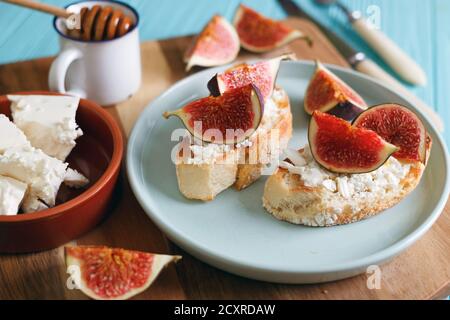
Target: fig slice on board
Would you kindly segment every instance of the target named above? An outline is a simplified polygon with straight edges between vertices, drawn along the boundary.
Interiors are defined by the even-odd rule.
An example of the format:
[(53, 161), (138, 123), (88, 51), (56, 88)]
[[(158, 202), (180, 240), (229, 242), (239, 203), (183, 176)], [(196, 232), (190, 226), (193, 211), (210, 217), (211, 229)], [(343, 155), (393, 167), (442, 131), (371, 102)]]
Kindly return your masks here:
[(178, 256), (163, 255), (101, 246), (67, 246), (65, 249), (65, 259), (68, 270), (75, 285), (84, 293), (91, 298), (101, 300), (122, 300), (130, 298), (146, 290), (153, 282), (157, 277), (163, 268), (173, 261), (175, 262), (182, 258)]
[(290, 27), (281, 22), (273, 20), (264, 16), (252, 9), (246, 6), (241, 4), (237, 10), (233, 22), (239, 37), (242, 47), (252, 52), (266, 52), (285, 45), (296, 39), (300, 38), (306, 40), (310, 46), (312, 41), (300, 31)]
[(424, 163), (426, 158), (427, 132), (421, 120), (410, 110), (406, 107), (399, 104), (389, 103), (371, 107), (359, 115), (353, 122), (353, 126), (373, 130), (384, 139), (390, 143), (400, 148), (400, 149), (392, 155), (403, 162), (411, 162), (420, 161)]
[(329, 113), (350, 121), (366, 109), (367, 105), (363, 98), (348, 85), (339, 78), (318, 61), (316, 61), (316, 69), (310, 81), (305, 95), (304, 104), (304, 108), (307, 113), (311, 114), (316, 110)]
[(223, 17), (216, 15), (211, 19), (198, 36), (194, 38), (193, 42), (186, 52), (184, 58), (184, 59), (187, 64), (186, 71), (189, 71), (194, 65), (205, 67), (217, 66), (229, 63), (236, 59), (240, 48), (239, 38), (233, 26)]
[(206, 142), (212, 142), (218, 144), (233, 144), (241, 142), (250, 136), (256, 130), (260, 123), (263, 115), (264, 107), (264, 102), (262, 97), (258, 88), (252, 84), (229, 90), (217, 97), (211, 96), (196, 100), (175, 111), (166, 112), (162, 115), (166, 118), (172, 116), (176, 116), (180, 118), (190, 133), (195, 137)]
[(228, 90), (243, 86), (252, 83), (259, 89), (265, 101), (271, 97), (272, 95), (281, 61), (295, 58), (295, 54), (286, 54), (270, 59), (257, 62), (252, 64), (243, 63), (232, 67), (220, 73), (217, 73), (208, 83), (208, 88), (212, 95), (218, 96)]
[(386, 161), (398, 148), (386, 141), (375, 132), (367, 129), (354, 127), (347, 121), (329, 114), (315, 111), (310, 121), (308, 132), (308, 136), (311, 152), (314, 158), (318, 163), (331, 172), (342, 173), (365, 173), (375, 170), (385, 163)]

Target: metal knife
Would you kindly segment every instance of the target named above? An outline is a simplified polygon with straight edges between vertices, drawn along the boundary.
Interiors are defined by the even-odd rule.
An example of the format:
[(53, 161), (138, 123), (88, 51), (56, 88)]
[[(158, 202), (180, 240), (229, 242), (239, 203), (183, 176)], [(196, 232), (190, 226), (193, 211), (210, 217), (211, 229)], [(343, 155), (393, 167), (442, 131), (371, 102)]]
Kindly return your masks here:
[(354, 69), (377, 79), (395, 91), (403, 96), (417, 107), (421, 111), (426, 115), (441, 133), (444, 129), (444, 125), (442, 120), (436, 112), (422, 100), (407, 89), (397, 80), (385, 71), (373, 61), (366, 57), (364, 53), (354, 49), (335, 33), (325, 27), (319, 22), (299, 7), (299, 5), (292, 0), (277, 0), (289, 16), (295, 16), (312, 21), (328, 38), (330, 41)]

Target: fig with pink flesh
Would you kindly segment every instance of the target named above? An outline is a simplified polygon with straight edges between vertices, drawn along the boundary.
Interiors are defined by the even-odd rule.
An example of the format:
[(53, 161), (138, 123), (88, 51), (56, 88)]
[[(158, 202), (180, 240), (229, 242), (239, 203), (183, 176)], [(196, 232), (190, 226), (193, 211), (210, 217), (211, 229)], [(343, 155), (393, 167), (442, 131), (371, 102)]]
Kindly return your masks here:
[(353, 120), (358, 115), (366, 109), (367, 109), (367, 105), (363, 98), (344, 82), (324, 66), (320, 62), (316, 61), (316, 69), (310, 81), (305, 95), (304, 104), (304, 109), (308, 114), (312, 114), (316, 110), (332, 114), (349, 121)]
[(223, 17), (215, 15), (208, 23), (198, 36), (193, 41), (193, 42), (186, 52), (184, 59), (187, 64), (186, 71), (190, 70), (194, 65), (208, 67), (221, 65), (229, 63), (236, 59), (240, 48), (239, 38), (233, 26)]
[(311, 152), (315, 160), (327, 170), (338, 173), (349, 173), (349, 174), (370, 172), (382, 166), (391, 155), (399, 149), (397, 147), (387, 142), (374, 131), (362, 128), (352, 127), (350, 123), (342, 119), (329, 114), (318, 111), (314, 111), (309, 125), (308, 136)]
[(212, 95), (218, 96), (228, 90), (240, 87), (252, 83), (259, 89), (265, 101), (271, 97), (272, 95), (281, 60), (293, 59), (294, 55), (292, 54), (286, 54), (281, 56), (267, 60), (262, 61), (251, 64), (242, 63), (220, 73), (217, 73), (208, 83), (208, 88)]
[(300, 31), (290, 27), (281, 22), (273, 20), (264, 16), (252, 9), (241, 4), (237, 11), (233, 22), (239, 37), (242, 47), (252, 52), (266, 52), (285, 45), (296, 39), (302, 38), (307, 41), (310, 46), (312, 41)]
[(122, 300), (130, 298), (147, 289), (157, 277), (163, 268), (171, 262), (182, 258), (179, 256), (174, 256), (155, 254), (149, 253), (102, 246), (71, 246), (65, 248), (65, 257), (67, 268), (71, 275), (74, 284), (84, 293), (91, 298), (99, 300)]
[(427, 136), (427, 132), (421, 120), (410, 110), (406, 107), (398, 104), (391, 103), (374, 106), (370, 108), (359, 115), (353, 122), (353, 126), (373, 130), (384, 139), (400, 149), (392, 155), (399, 160), (407, 162), (413, 162), (418, 161), (425, 162), (426, 154)]
[(220, 96), (216, 97), (210, 96), (192, 102), (177, 110), (170, 112), (166, 112), (162, 115), (166, 118), (174, 115), (180, 118), (188, 130), (193, 136), (206, 142), (211, 142), (219, 144), (232, 144), (241, 142), (250, 136), (256, 130), (260, 123), (263, 115), (264, 103), (258, 88), (251, 83), (245, 86), (229, 90)]

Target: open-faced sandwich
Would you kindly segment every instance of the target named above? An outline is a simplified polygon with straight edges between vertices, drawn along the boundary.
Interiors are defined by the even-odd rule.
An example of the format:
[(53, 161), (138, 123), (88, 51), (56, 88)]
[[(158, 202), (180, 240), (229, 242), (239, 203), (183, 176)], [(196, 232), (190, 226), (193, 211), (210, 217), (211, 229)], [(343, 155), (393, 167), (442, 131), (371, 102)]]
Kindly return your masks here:
[[(419, 182), (424, 171), (431, 148), (431, 139), (419, 118), (406, 107), (396, 104), (384, 104), (372, 107), (366, 110), (364, 101), (352, 89), (321, 65), (312, 80), (305, 99), (305, 109), (313, 114), (308, 131), (309, 144), (298, 150), (285, 149), (286, 158), (275, 172), (266, 182), (263, 198), (263, 207), (278, 219), (297, 224), (312, 226), (329, 226), (354, 222), (376, 214), (395, 205), (414, 189)], [(351, 123), (343, 119), (317, 110), (328, 111), (332, 110), (348, 119), (350, 114), (354, 114), (358, 107), (362, 111)], [(312, 93), (326, 92), (326, 97), (313, 97)], [(321, 90), (314, 86), (322, 86)]]
[(243, 189), (259, 178), (266, 165), (279, 157), (280, 153), (287, 145), (292, 133), (292, 118), (288, 96), (282, 88), (274, 86), (281, 60), (290, 56), (281, 56), (276, 58), (249, 65), (244, 63), (215, 75), (207, 85), (213, 95), (194, 101), (174, 112), (166, 112), (164, 116), (176, 115), (182, 120), (191, 134), (176, 147), (174, 159), (179, 187), (182, 194), (189, 199), (212, 200), (217, 194), (233, 185), (239, 190)]

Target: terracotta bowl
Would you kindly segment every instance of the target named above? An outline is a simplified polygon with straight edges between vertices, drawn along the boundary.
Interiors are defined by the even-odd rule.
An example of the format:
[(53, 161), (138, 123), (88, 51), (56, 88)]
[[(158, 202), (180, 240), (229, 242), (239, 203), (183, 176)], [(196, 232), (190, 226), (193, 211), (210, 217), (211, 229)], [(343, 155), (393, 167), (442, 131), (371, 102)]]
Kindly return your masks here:
[[(90, 230), (99, 223), (107, 212), (113, 196), (114, 187), (117, 181), (123, 152), (123, 141), (120, 129), (114, 119), (103, 109), (93, 102), (81, 99), (77, 113), (76, 120), (85, 135), (77, 139), (77, 144), (67, 160), (69, 167), (77, 169), (90, 179), (90, 184), (85, 188), (76, 190), (61, 186), (57, 198), (57, 205), (52, 208), (38, 212), (8, 216), (0, 215), (0, 252), (6, 253), (32, 252), (54, 248), (71, 240)], [(0, 112), (10, 117), (10, 103), (6, 96), (0, 96)], [(43, 94), (54, 95), (54, 93), (44, 92), (22, 92), (16, 94)]]

